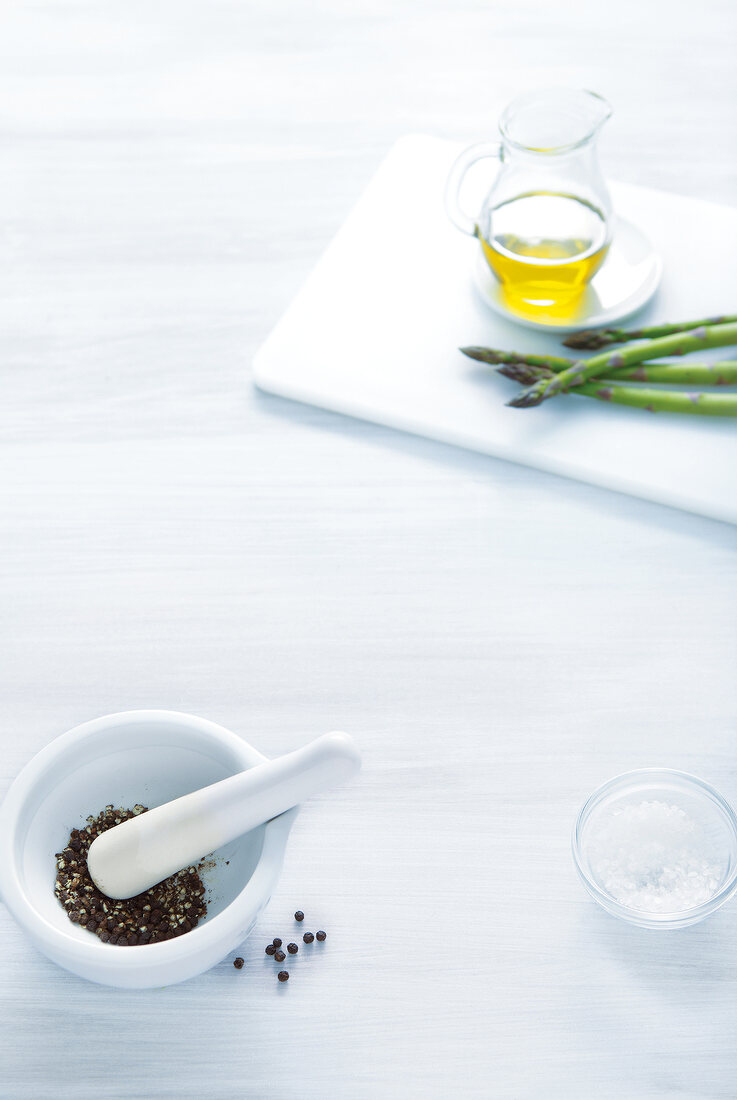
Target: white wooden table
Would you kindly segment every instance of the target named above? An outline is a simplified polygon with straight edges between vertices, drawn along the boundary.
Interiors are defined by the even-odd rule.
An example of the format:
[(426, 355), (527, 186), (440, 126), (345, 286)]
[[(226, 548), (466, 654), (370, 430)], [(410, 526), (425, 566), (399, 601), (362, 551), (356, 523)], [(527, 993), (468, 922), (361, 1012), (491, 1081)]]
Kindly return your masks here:
[[(467, 140), (488, 136), (500, 107), (519, 90), (549, 84), (593, 85), (615, 103), (603, 154), (611, 176), (724, 201), (735, 200), (735, 10), (729, 1), (499, 4), (410, 0), (90, 3), (5, 4), (0, 13), (0, 339), (0, 796), (32, 754), (72, 724), (112, 710), (156, 706), (195, 712), (230, 726), (273, 755), (331, 727), (353, 731), (366, 755), (360, 782), (307, 805), (295, 828), (279, 890), (245, 951), (243, 972), (226, 962), (201, 978), (163, 991), (121, 992), (88, 985), (45, 962), (0, 908), (0, 1096), (14, 1100), (54, 1097), (294, 1097), (733, 1098), (737, 1090), (737, 905), (685, 932), (656, 935), (617, 923), (588, 900), (573, 874), (568, 837), (577, 806), (596, 784), (624, 769), (651, 764), (691, 769), (737, 800), (737, 565), (735, 529), (260, 395), (250, 387), (249, 360), (397, 136), (412, 129)], [(288, 986), (278, 987), (263, 944), (290, 931), (295, 907), (330, 934), (320, 961), (298, 957)]]

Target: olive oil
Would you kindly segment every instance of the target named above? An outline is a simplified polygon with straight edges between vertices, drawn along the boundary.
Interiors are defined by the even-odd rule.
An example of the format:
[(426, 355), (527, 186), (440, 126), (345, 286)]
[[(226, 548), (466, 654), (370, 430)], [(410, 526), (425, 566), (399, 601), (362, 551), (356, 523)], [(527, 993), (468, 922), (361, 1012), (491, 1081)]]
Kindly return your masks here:
[[(583, 290), (604, 261), (608, 247), (604, 215), (596, 207), (571, 194), (546, 192), (528, 192), (501, 204), (491, 212), (488, 236), (477, 230), (487, 263), (501, 283), (506, 304), (513, 311), (530, 318), (575, 316)], [(555, 236), (551, 236), (551, 227), (555, 227)]]

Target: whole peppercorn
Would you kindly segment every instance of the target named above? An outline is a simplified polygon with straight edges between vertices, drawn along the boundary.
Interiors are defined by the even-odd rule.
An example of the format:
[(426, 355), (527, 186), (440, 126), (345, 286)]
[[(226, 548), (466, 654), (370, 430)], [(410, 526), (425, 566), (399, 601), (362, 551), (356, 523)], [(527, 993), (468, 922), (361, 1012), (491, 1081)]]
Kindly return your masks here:
[(280, 949), (276, 951), (274, 957), (277, 962), (283, 962), (286, 957), (284, 952)]
[(304, 914), (301, 910), (297, 910), (294, 915), (297, 922), (302, 922), (304, 919)]
[(241, 957), (236, 957), (233, 963), (234, 967), (239, 970), (243, 968), (244, 964), (244, 959)]
[(318, 930), (316, 934), (317, 940), (321, 942), (325, 941), (326, 937), (326, 932), (322, 930)]
[(281, 982), (286, 982), (289, 978), (289, 973), (286, 971), (280, 971), (278, 974), (278, 980)]
[(271, 956), (275, 955), (276, 949), (273, 943), (266, 946), (265, 951), (266, 954)]
[(315, 937), (313, 933), (308, 932), (303, 935), (303, 939), (304, 943), (309, 944), (313, 942)]
[(287, 950), (290, 954), (295, 955), (298, 951), (298, 945), (295, 943), (289, 943), (287, 946)]
[(274, 947), (278, 949), (282, 946), (282, 940), (279, 938), (275, 938), (274, 937), (273, 942)]

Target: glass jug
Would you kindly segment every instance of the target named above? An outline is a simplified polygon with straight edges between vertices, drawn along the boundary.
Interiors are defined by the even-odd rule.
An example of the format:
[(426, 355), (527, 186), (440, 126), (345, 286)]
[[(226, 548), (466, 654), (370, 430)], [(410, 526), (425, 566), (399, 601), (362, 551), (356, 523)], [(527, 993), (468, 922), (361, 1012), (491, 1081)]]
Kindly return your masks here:
[[(500, 282), (505, 303), (512, 312), (537, 320), (574, 314), (583, 290), (605, 260), (611, 237), (611, 200), (597, 161), (596, 137), (601, 126), (611, 115), (610, 105), (598, 94), (581, 90), (551, 89), (521, 95), (506, 108), (499, 122), (501, 143), (478, 143), (463, 152), (451, 169), (446, 188), (446, 205), (450, 218), (459, 229), (478, 238), (489, 267)], [(476, 219), (466, 216), (459, 204), (459, 193), (468, 168), (483, 158), (497, 159), (502, 165)]]

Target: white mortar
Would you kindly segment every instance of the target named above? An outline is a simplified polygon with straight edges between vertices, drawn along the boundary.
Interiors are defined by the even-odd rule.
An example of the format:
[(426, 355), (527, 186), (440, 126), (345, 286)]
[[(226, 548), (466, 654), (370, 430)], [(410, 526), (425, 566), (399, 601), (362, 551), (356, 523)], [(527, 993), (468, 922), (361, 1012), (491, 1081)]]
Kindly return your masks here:
[(266, 758), (230, 731), (200, 718), (168, 711), (131, 711), (99, 718), (63, 734), (34, 757), (13, 783), (0, 809), (0, 897), (37, 947), (59, 965), (91, 981), (118, 987), (141, 988), (172, 984), (197, 975), (219, 962), (245, 939), (271, 895), (281, 869), (287, 839), (298, 810), (294, 808), (245, 835), (218, 852), (219, 858), (205, 880), (211, 895), (207, 915), (195, 929), (173, 940), (132, 947), (104, 944), (91, 933), (71, 923), (54, 896), (55, 854), (65, 846), (72, 828), (85, 826), (87, 814), (96, 814), (106, 805), (129, 807), (141, 802), (151, 808), (263, 762)]

